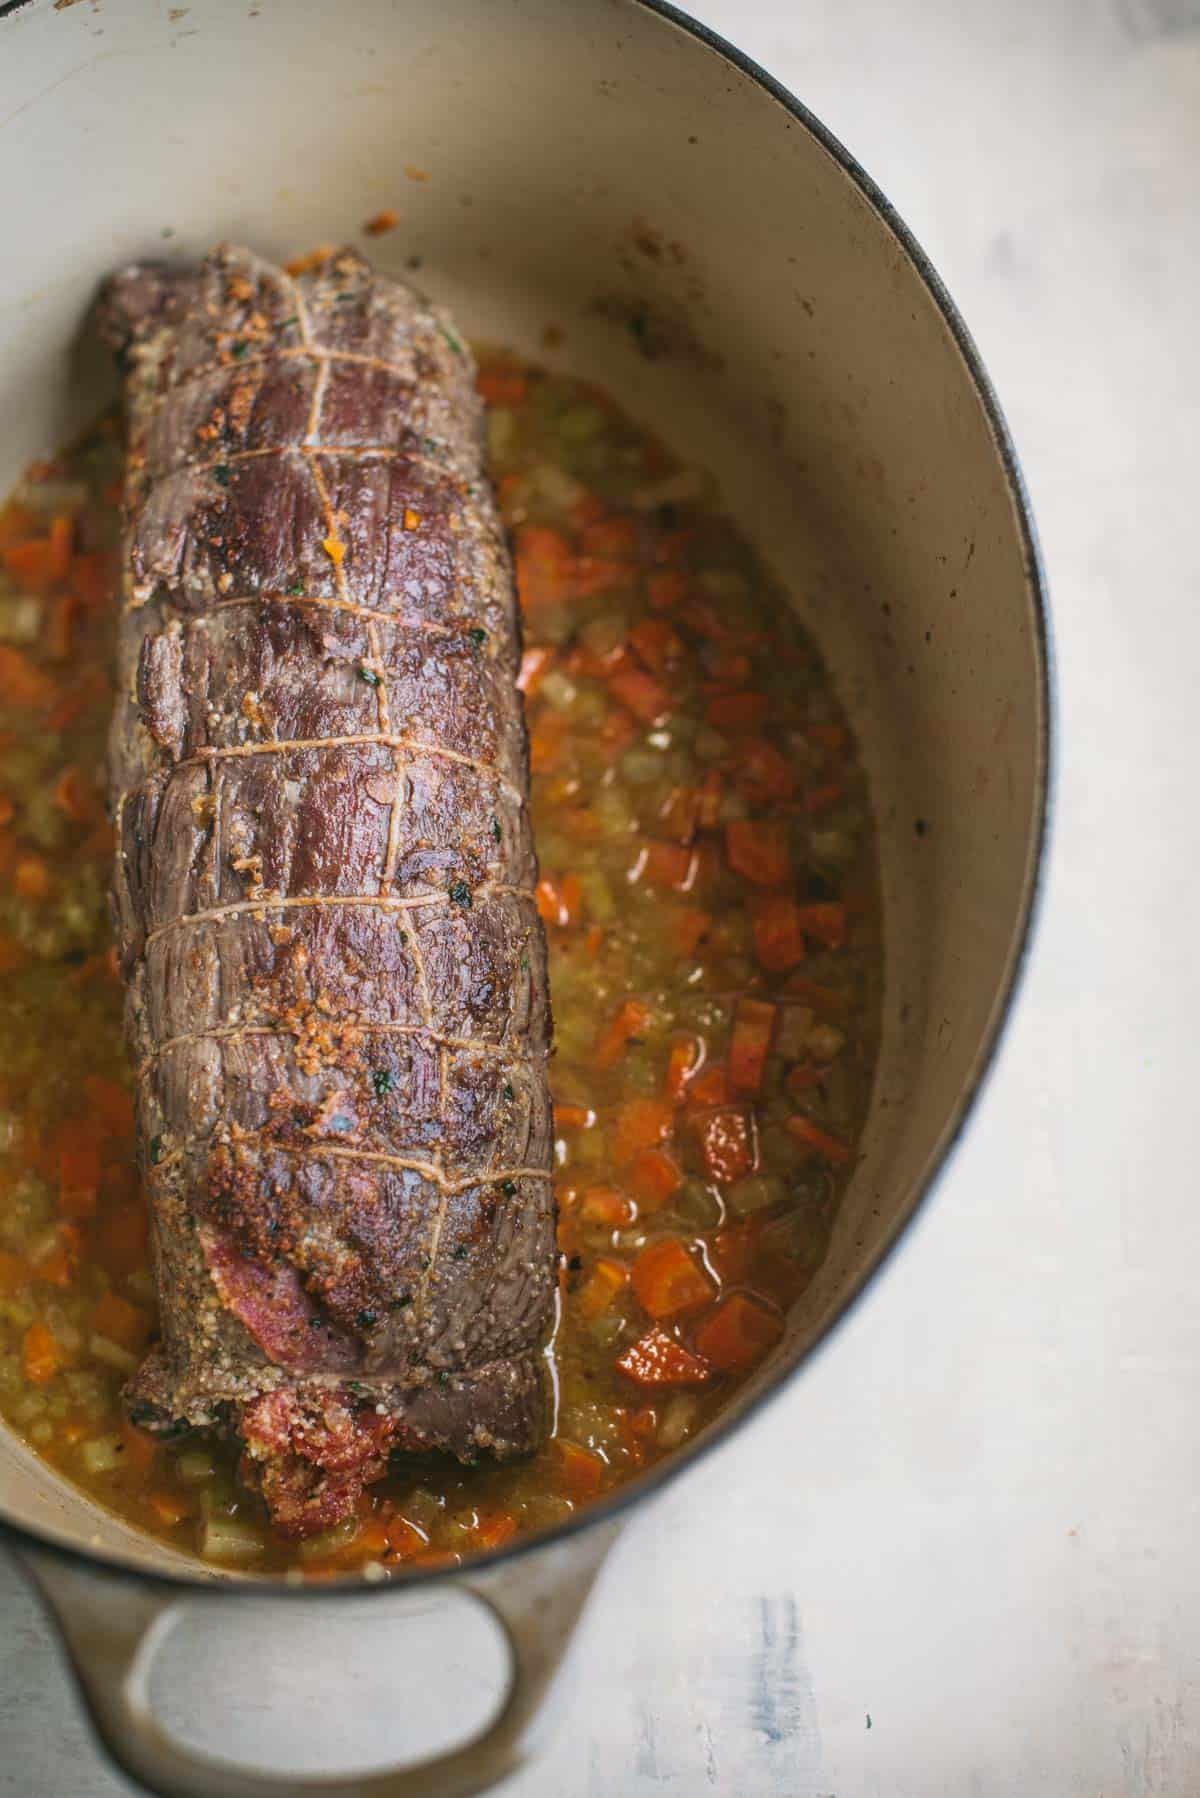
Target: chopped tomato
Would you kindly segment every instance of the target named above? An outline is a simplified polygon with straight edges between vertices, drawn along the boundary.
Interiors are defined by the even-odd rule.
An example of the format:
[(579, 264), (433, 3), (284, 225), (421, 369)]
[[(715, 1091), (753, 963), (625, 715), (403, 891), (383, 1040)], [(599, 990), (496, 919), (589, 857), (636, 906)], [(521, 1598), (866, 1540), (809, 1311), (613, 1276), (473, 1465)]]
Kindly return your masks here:
[(631, 1199), (611, 1188), (595, 1187), (584, 1193), (579, 1202), (579, 1214), (587, 1222), (618, 1229), (626, 1227), (636, 1219), (636, 1207)]
[(714, 1285), (681, 1243), (672, 1237), (648, 1245), (641, 1251), (633, 1265), (632, 1284), (635, 1295), (648, 1315), (659, 1322), (705, 1306), (714, 1296)]
[(701, 1114), (696, 1120), (695, 1127), (705, 1171), (716, 1183), (727, 1184), (752, 1171), (755, 1164), (754, 1132), (748, 1112), (739, 1108), (725, 1108)]
[(57, 1373), (69, 1364), (70, 1358), (52, 1333), (38, 1320), (27, 1328), (22, 1341), (22, 1366), (25, 1377), (34, 1385), (44, 1385)]
[(702, 1057), (702, 1046), (697, 1038), (691, 1036), (674, 1039), (670, 1049), (665, 1083), (666, 1096), (673, 1103), (678, 1104), (685, 1096), (689, 1082), (699, 1068)]
[(709, 1365), (656, 1325), (617, 1358), (616, 1367), (635, 1384), (646, 1388), (703, 1385), (711, 1376)]

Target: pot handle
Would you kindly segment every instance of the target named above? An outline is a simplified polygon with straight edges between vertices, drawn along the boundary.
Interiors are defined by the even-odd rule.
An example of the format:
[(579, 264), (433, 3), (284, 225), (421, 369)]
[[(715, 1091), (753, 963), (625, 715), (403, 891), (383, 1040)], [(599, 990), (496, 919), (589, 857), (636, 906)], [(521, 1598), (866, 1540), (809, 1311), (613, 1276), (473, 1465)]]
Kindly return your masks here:
[[(56, 1623), (79, 1688), (101, 1741), (123, 1772), (159, 1798), (209, 1798), (218, 1789), (225, 1798), (273, 1798), (300, 1793), (317, 1798), (431, 1798), (473, 1798), (530, 1763), (539, 1745), (537, 1725), (596, 1576), (619, 1527), (612, 1521), (597, 1524), (566, 1540), (477, 1573), (466, 1572), (446, 1582), (481, 1603), (499, 1622), (510, 1652), (509, 1686), (497, 1714), (474, 1739), (414, 1765), (345, 1776), (302, 1777), (244, 1770), (186, 1747), (162, 1730), (149, 1704), (149, 1673), (156, 1654), (186, 1606), (236, 1603), (228, 1595), (171, 1589), (165, 1583), (123, 1575), (55, 1552), (21, 1546), (17, 1555)], [(329, 1604), (335, 1595), (325, 1592), (307, 1602)], [(304, 1606), (303, 1596), (279, 1601)]]

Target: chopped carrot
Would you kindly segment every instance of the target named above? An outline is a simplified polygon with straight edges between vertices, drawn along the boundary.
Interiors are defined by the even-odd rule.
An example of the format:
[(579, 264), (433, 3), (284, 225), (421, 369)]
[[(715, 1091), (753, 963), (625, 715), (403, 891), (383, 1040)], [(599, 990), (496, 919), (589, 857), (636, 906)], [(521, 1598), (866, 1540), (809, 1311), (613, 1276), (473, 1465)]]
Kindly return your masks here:
[(402, 526), (407, 533), (421, 528), (421, 514), (411, 507), (406, 506), (403, 511)]
[(760, 730), (768, 712), (769, 702), (767, 695), (759, 692), (720, 694), (709, 702), (706, 714), (708, 722), (714, 729), (727, 734), (745, 733)]
[(322, 547), (336, 568), (340, 568), (346, 554), (346, 544), (332, 532), (322, 540)]
[(504, 407), (515, 407), (521, 404), (525, 397), (527, 389), (527, 380), (523, 371), (511, 364), (492, 364), (480, 369), (476, 381), (476, 389), (485, 402), (490, 405)]
[(775, 1030), (776, 1007), (767, 1001), (741, 996), (736, 1004), (727, 1063), (730, 1086), (736, 1091), (757, 1093), (760, 1089)]
[(703, 1384), (711, 1377), (709, 1365), (656, 1325), (625, 1351), (616, 1361), (617, 1368), (634, 1383), (645, 1388), (668, 1386), (691, 1386)]
[(599, 925), (593, 924), (588, 928), (584, 941), (584, 949), (589, 959), (595, 959), (604, 941), (604, 932)]
[(646, 581), (647, 594), (651, 607), (660, 611), (671, 610), (678, 606), (686, 596), (688, 585), (687, 576), (680, 571), (667, 569), (650, 575)]
[(321, 244), (305, 253), (292, 258), (284, 264), (285, 272), (292, 276), (299, 276), (320, 271), (333, 256), (334, 252), (332, 245)]
[(523, 653), (517, 683), (519, 690), (530, 698), (535, 692), (554, 661), (554, 651), (545, 645), (528, 647)]
[(372, 237), (384, 235), (394, 229), (400, 221), (400, 213), (392, 208), (385, 208), (365, 220), (362, 228), (365, 234)]
[(661, 1149), (649, 1148), (641, 1151), (633, 1158), (625, 1172), (625, 1182), (638, 1203), (639, 1213), (652, 1213), (665, 1205), (678, 1189), (682, 1181), (682, 1173), (674, 1160)]
[(610, 679), (610, 686), (617, 699), (643, 723), (653, 723), (667, 716), (673, 707), (670, 693), (654, 676), (638, 668), (619, 669)]
[(22, 1341), (22, 1366), (26, 1379), (36, 1385), (44, 1385), (57, 1373), (69, 1364), (69, 1357), (51, 1332), (38, 1320), (27, 1328)]
[(627, 999), (602, 1032), (597, 1044), (594, 1061), (597, 1067), (603, 1069), (614, 1065), (630, 1042), (644, 1032), (650, 1021), (651, 1015), (650, 1009), (642, 1001)]
[(149, 1337), (154, 1323), (149, 1313), (110, 1290), (100, 1299), (91, 1316), (91, 1326), (95, 1333), (133, 1353), (141, 1351)]
[(714, 1296), (713, 1284), (677, 1238), (667, 1238), (645, 1246), (634, 1263), (631, 1278), (634, 1292), (646, 1313), (658, 1322), (706, 1306)]
[(575, 559), (568, 540), (562, 532), (546, 526), (524, 525), (517, 536), (515, 560), (519, 598), (523, 610), (535, 612), (558, 603), (565, 597), (573, 576)]
[(799, 973), (792, 973), (786, 984), (786, 991), (809, 1006), (822, 1017), (833, 1019), (845, 1017), (849, 1009), (849, 995), (841, 990), (824, 986)]
[(140, 1475), (144, 1475), (156, 1459), (159, 1447), (158, 1441), (152, 1434), (133, 1425), (127, 1417), (122, 1416), (120, 1423), (120, 1432), (125, 1453), (125, 1466), (132, 1468)]
[(18, 1256), (8, 1251), (0, 1250), (0, 1296), (9, 1297), (28, 1282), (31, 1276), (31, 1271), (25, 1262)]
[(17, 896), (27, 901), (38, 902), (45, 900), (52, 890), (52, 879), (45, 861), (37, 855), (31, 853), (19, 857), (14, 870), (13, 883)]
[(169, 1528), (176, 1526), (189, 1516), (191, 1509), (190, 1501), (183, 1495), (163, 1489), (158, 1489), (147, 1494), (147, 1501), (160, 1523)]
[(805, 937), (798, 905), (790, 895), (779, 893), (764, 896), (753, 901), (750, 908), (755, 952), (760, 964), (770, 972), (785, 972), (805, 957)]
[(726, 853), (731, 869), (755, 885), (771, 887), (781, 886), (788, 880), (791, 867), (786, 827), (772, 820), (733, 819), (726, 825)]
[(384, 1555), (388, 1547), (389, 1518), (382, 1515), (371, 1515), (363, 1521), (353, 1539), (342, 1552), (357, 1562), (366, 1557), (376, 1558)]
[(756, 1364), (781, 1339), (784, 1325), (777, 1313), (742, 1293), (734, 1293), (723, 1301), (696, 1334), (696, 1347), (706, 1360), (723, 1371), (743, 1371)]
[(663, 674), (670, 665), (679, 661), (683, 652), (683, 646), (675, 630), (665, 618), (643, 618), (630, 631), (630, 643), (637, 656), (653, 674)]
[(495, 1551), (517, 1535), (518, 1521), (510, 1512), (480, 1512), (478, 1522), (473, 1533), (476, 1546), (483, 1551)]
[(651, 840), (639, 850), (628, 877), (632, 885), (644, 881), (650, 884), (684, 890), (691, 884), (694, 877), (694, 853), (685, 845)]
[(699, 1107), (724, 1105), (729, 1096), (729, 1084), (725, 1067), (714, 1063), (697, 1075), (691, 1083), (687, 1095), (690, 1104)]
[(834, 1165), (845, 1165), (851, 1158), (851, 1150), (843, 1141), (824, 1130), (805, 1115), (797, 1114), (787, 1120), (787, 1128), (801, 1143), (815, 1151)]
[(799, 914), (802, 927), (806, 935), (818, 941), (829, 950), (836, 951), (844, 946), (847, 929), (847, 910), (844, 904), (833, 902), (811, 903), (800, 908)]
[(602, 1314), (629, 1280), (630, 1270), (624, 1262), (605, 1257), (597, 1260), (588, 1277), (576, 1294), (575, 1303), (582, 1316), (590, 1319)]
[(729, 1183), (752, 1171), (755, 1163), (755, 1153), (753, 1129), (749, 1116), (743, 1109), (723, 1108), (702, 1114), (696, 1121), (695, 1128), (702, 1160), (709, 1177), (721, 1184)]
[(545, 923), (561, 928), (566, 928), (577, 922), (582, 903), (582, 889), (578, 876), (572, 873), (565, 876), (557, 883), (548, 875), (539, 880), (535, 889), (535, 903), (540, 915)]
[(689, 1084), (700, 1065), (702, 1057), (702, 1045), (695, 1036), (678, 1037), (671, 1044), (665, 1081), (665, 1094), (674, 1105), (680, 1103), (686, 1094)]
[(554, 1447), (562, 1466), (563, 1483), (569, 1497), (577, 1501), (584, 1501), (594, 1497), (601, 1488), (606, 1470), (604, 1461), (596, 1454), (564, 1438), (555, 1438)]
[(795, 784), (795, 769), (782, 753), (764, 739), (758, 738), (739, 748), (736, 773), (739, 782), (748, 795), (757, 802), (786, 801), (791, 797)]
[(632, 1200), (610, 1188), (596, 1187), (584, 1192), (579, 1202), (579, 1212), (584, 1221), (617, 1229), (626, 1227), (636, 1220), (636, 1207)]
[(47, 674), (35, 666), (23, 652), (7, 644), (0, 644), (0, 698), (6, 706), (24, 710), (43, 710), (51, 706), (58, 695), (57, 685)]
[(63, 577), (59, 571), (60, 555), (54, 544), (48, 539), (31, 539), (14, 544), (2, 552), (2, 559), (5, 570), (15, 581), (35, 595), (45, 596)]
[(612, 1132), (612, 1145), (614, 1157), (619, 1165), (626, 1165), (642, 1150), (657, 1146), (670, 1131), (673, 1119), (673, 1109), (663, 1101), (648, 1097), (635, 1097), (626, 1101), (618, 1110)]
[(596, 1122), (596, 1114), (590, 1107), (556, 1102), (553, 1108), (553, 1117), (556, 1130), (571, 1129), (583, 1129), (591, 1127)]

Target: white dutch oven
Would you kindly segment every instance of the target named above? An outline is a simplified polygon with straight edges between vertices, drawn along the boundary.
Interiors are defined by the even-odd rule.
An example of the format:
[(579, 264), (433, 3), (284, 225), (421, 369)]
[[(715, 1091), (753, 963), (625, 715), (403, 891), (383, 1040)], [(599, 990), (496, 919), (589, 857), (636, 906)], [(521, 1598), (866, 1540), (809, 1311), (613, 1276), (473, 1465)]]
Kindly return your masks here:
[[(720, 1422), (674, 1459), (570, 1527), (451, 1575), (432, 1572), (373, 1590), (372, 1603), (403, 1608), (432, 1583), (466, 1588), (503, 1620), (513, 1655), (508, 1699), (482, 1738), (419, 1768), (309, 1783), (217, 1767), (165, 1736), (147, 1705), (147, 1667), (179, 1601), (200, 1591), (236, 1631), (239, 1595), (273, 1583), (214, 1577), (104, 1514), (0, 1429), (0, 1520), (56, 1615), (98, 1732), (128, 1772), (157, 1793), (258, 1798), (296, 1788), (350, 1796), (480, 1792), (529, 1757), (532, 1726), (597, 1567), (625, 1515), (791, 1377), (867, 1287), (940, 1171), (972, 1107), (1010, 1005), (1030, 925), (1046, 822), (1049, 719), (1045, 603), (1027, 503), (997, 404), (961, 321), (919, 249), (863, 173), (800, 104), (729, 47), (652, 0), (359, 0), (258, 9), (246, 0), (204, 0), (179, 14), (150, 0), (0, 6), (0, 222), (0, 491), (32, 456), (63, 440), (111, 393), (109, 369), (79, 338), (97, 281), (116, 264), (145, 255), (194, 255), (224, 237), (278, 256), (355, 235), (379, 207), (400, 207), (403, 226), (372, 249), (385, 268), (420, 257), (420, 281), (451, 305), (467, 330), (595, 376), (690, 459), (708, 465), (820, 640), (857, 729), (874, 788), (881, 847), (888, 970), (882, 1055), (863, 1155), (824, 1265), (776, 1354)], [(316, 1631), (343, 1587), (291, 1598)], [(542, 348), (549, 324), (563, 331), (559, 348)]]

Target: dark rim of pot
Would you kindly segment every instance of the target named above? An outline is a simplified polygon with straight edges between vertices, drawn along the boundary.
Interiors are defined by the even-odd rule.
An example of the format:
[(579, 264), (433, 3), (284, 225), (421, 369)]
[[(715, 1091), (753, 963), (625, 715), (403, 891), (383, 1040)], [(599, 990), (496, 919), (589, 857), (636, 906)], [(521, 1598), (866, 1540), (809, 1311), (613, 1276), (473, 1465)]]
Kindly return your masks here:
[[(830, 1340), (868, 1291), (942, 1177), (993, 1066), (1024, 975), (1043, 896), (1054, 782), (1053, 736), (1056, 728), (1047, 586), (1032, 512), (1017, 454), (994, 389), (971, 335), (935, 268), (889, 201), (845, 147), (795, 96), (753, 60), (715, 32), (665, 0), (627, 0), (693, 38), (764, 91), (814, 138), (865, 198), (916, 269), (956, 345), (980, 401), (1005, 478), (1022, 546), (1026, 583), (1035, 623), (1040, 706), (1036, 806), (1020, 909), (1005, 975), (970, 1077), (908, 1207), (855, 1280), (839, 1308), (799, 1357), (738, 1409), (714, 1420), (697, 1440), (566, 1522), (453, 1568), (401, 1569), (389, 1581), (370, 1583), (357, 1574), (311, 1586), (287, 1584), (273, 1576), (233, 1577), (181, 1565), (178, 1571), (149, 1570), (114, 1553), (86, 1550), (0, 1516), (0, 1540), (18, 1548), (23, 1542), (55, 1556), (183, 1596), (197, 1590), (263, 1598), (387, 1595), (438, 1582), (453, 1583), (575, 1536), (622, 1513), (676, 1479), (774, 1399)], [(32, 0), (9, 0), (0, 6), (0, 19), (23, 10)]]

